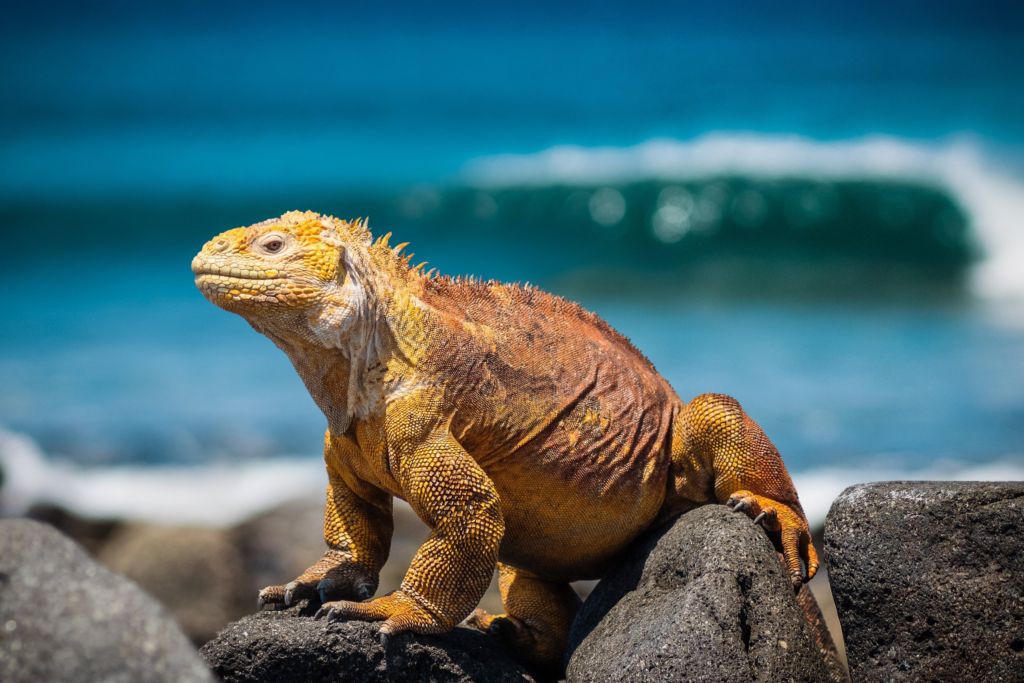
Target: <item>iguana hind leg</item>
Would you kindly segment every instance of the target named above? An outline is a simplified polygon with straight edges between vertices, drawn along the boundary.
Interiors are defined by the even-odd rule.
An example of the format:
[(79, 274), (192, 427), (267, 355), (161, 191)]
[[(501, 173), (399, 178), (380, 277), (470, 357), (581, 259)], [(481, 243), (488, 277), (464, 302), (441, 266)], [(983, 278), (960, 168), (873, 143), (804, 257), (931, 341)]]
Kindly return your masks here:
[(564, 655), (572, 622), (582, 602), (569, 583), (549, 580), (527, 571), (498, 563), (499, 586), (506, 615), (491, 615), (479, 608), (468, 620), (468, 624), (498, 637), (525, 662), (539, 674), (556, 679), (564, 677)]
[[(667, 512), (674, 513), (707, 503), (722, 503), (759, 521), (784, 557), (784, 565), (793, 584), (797, 587), (814, 576), (818, 565), (807, 522), (795, 489), (778, 451), (758, 424), (748, 416), (734, 398), (719, 394), (705, 394), (695, 398), (685, 406), (676, 420), (672, 448), (672, 468), (666, 506)], [(802, 570), (801, 561), (806, 565), (806, 573)]]

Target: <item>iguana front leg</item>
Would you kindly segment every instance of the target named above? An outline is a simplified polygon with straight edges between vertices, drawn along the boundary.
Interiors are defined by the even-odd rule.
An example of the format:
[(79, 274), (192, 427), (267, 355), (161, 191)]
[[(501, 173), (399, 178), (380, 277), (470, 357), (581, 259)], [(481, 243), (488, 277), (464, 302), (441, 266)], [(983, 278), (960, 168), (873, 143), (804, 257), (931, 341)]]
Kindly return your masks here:
[(413, 426), (418, 417), (389, 429), (390, 469), (415, 512), (433, 530), (415, 556), (398, 592), (364, 603), (341, 601), (324, 604), (317, 616), (385, 621), (379, 632), (385, 647), (389, 638), (408, 629), (418, 633), (439, 633), (451, 629), (469, 615), (487, 589), (496, 565), (499, 545), (504, 533), (504, 523), (497, 493), (493, 483), (444, 426), (416, 443)]
[[(720, 502), (761, 522), (776, 546), (781, 549), (787, 571), (795, 587), (815, 576), (818, 565), (807, 522), (795, 489), (777, 450), (757, 423), (750, 418), (733, 397), (717, 394), (704, 394), (693, 399), (682, 411), (677, 422), (679, 440), (674, 445), (673, 464), (686, 474), (678, 479), (676, 495), (702, 503), (707, 495), (702, 489), (712, 487), (714, 499), (706, 502)], [(801, 567), (801, 559), (806, 566), (806, 576)]]
[(258, 605), (282, 603), (286, 605), (298, 600), (317, 597), (322, 601), (341, 598), (360, 600), (370, 599), (377, 588), (380, 570), (387, 559), (393, 530), (392, 501), (389, 495), (354, 476), (348, 464), (359, 456), (357, 445), (347, 436), (332, 437), (328, 431), (325, 441), (325, 461), (329, 478), (324, 533), (328, 549), (323, 558), (287, 585), (267, 587), (260, 591)]

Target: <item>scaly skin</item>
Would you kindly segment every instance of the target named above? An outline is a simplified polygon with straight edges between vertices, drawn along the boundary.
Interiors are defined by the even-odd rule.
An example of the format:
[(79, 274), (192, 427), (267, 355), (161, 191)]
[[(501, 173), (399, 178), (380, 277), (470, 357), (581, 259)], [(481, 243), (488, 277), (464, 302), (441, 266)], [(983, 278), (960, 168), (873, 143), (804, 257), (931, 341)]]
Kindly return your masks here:
[[(559, 675), (570, 623), (580, 604), (568, 582), (599, 578), (620, 552), (645, 529), (703, 504), (724, 503), (761, 521), (781, 552), (795, 587), (815, 574), (817, 563), (804, 514), (780, 456), (757, 424), (730, 397), (705, 393), (686, 404), (629, 341), (582, 307), (533, 288), (424, 274), (384, 238), (374, 242), (363, 224), (293, 211), (277, 219), (226, 232), (205, 245), (192, 263), (198, 288), (216, 305), (242, 316), (288, 355), (328, 422), (324, 454), (330, 481), (325, 519), (326, 556), (289, 585), (263, 589), (260, 603), (285, 603), (319, 594), (326, 616), (382, 621), (382, 641), (408, 629), (422, 634), (447, 631), (471, 614), (498, 566), (505, 616), (475, 612), (470, 623), (500, 636), (539, 671)], [(392, 496), (406, 500), (432, 531), (413, 561), (399, 591), (369, 601), (390, 548)]]

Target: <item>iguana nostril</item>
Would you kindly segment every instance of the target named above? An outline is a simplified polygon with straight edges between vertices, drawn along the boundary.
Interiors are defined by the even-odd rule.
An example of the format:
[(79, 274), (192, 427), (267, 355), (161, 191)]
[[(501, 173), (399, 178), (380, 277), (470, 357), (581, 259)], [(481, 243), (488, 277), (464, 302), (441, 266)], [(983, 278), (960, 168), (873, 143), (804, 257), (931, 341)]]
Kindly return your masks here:
[(218, 251), (223, 251), (227, 249), (229, 245), (228, 240), (224, 238), (222, 238), (215, 241), (212, 246), (213, 250)]

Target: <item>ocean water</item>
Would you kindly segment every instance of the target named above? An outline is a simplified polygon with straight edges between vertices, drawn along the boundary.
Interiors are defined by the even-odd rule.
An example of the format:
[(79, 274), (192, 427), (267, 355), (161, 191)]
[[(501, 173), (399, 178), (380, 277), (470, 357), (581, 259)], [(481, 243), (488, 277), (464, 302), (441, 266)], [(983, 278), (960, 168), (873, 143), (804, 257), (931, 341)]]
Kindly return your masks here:
[(0, 230), (8, 250), (0, 344), (1, 508), (14, 512), (42, 499), (86, 513), (221, 524), (324, 485), (317, 457), (325, 424), (285, 357), (239, 319), (208, 305), (191, 283), (190, 258), (213, 234), (299, 208), (369, 219), (375, 233), (391, 232), (440, 272), (531, 282), (584, 303), (634, 340), (684, 398), (710, 391), (734, 394), (775, 441), (817, 520), (844, 484), (890, 476), (1024, 478), (1024, 13), (1012, 3), (866, 3), (856, 10), (787, 2), (767, 10), (728, 2), (713, 10), (666, 5), (393, 5), (387, 9), (108, 2), (85, 8), (46, 3), (18, 8), (0, 30)]

